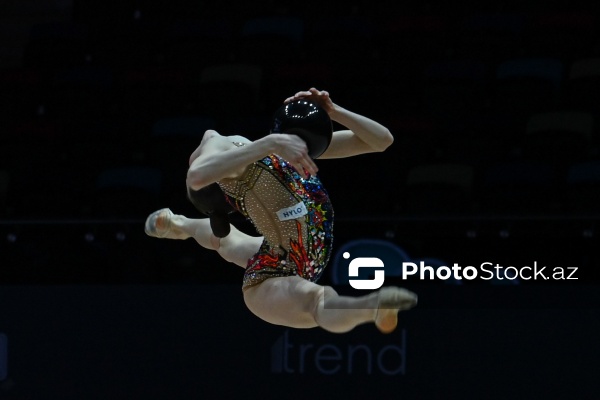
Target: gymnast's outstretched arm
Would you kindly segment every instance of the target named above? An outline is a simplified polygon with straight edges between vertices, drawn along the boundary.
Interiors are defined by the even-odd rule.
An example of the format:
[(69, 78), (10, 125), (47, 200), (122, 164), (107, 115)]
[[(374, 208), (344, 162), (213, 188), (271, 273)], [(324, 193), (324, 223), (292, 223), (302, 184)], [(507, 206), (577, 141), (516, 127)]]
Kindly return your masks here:
[(305, 91), (299, 92), (295, 95), (286, 99), (285, 103), (299, 99), (306, 99), (316, 103), (326, 110), (332, 120), (337, 122), (348, 129), (333, 132), (332, 141), (328, 148), (319, 158), (322, 159), (343, 158), (368, 153), (377, 152), (381, 152), (388, 148), (393, 142), (393, 136), (387, 128), (379, 123), (373, 120), (345, 109), (332, 102), (327, 91), (320, 91), (312, 87), (309, 91)]
[(205, 134), (199, 146), (192, 154), (186, 180), (187, 186), (194, 190), (198, 190), (215, 182), (223, 179), (240, 177), (248, 165), (274, 152), (280, 155), (295, 167), (297, 171), (305, 176), (304, 169), (311, 175), (316, 175), (318, 168), (308, 154), (308, 150), (305, 142), (295, 135), (279, 134), (270, 134), (253, 142), (249, 141), (245, 146), (239, 147), (233, 145), (233, 138), (220, 135), (215, 131), (209, 130)]

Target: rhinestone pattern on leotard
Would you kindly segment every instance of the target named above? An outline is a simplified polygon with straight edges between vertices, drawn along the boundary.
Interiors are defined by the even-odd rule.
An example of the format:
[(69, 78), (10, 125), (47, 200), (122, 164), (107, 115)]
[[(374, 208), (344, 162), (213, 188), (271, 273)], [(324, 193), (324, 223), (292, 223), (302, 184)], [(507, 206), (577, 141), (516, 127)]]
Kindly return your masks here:
[[(318, 177), (314, 176), (304, 180), (291, 165), (277, 155), (270, 155), (249, 166), (240, 178), (224, 180), (218, 183), (234, 207), (251, 221), (259, 232), (265, 239), (258, 253), (249, 260), (244, 277), (243, 288), (252, 286), (272, 277), (296, 275), (315, 281), (319, 278), (330, 257), (333, 234), (333, 211), (329, 198)], [(276, 211), (296, 205), (301, 202), (305, 204), (307, 214), (301, 217), (280, 222)]]

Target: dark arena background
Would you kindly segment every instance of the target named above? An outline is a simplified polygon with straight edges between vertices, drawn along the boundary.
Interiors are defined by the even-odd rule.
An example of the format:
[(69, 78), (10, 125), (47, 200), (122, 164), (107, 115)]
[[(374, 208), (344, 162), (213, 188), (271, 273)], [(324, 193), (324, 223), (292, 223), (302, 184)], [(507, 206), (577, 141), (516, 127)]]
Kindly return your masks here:
[[(376, 2), (363, 0), (282, 2), (194, 1), (3, 0), (0, 4), (0, 399), (384, 398), (407, 399), (598, 399), (600, 342), (599, 245), (600, 193), (600, 3), (577, 1)], [(342, 250), (361, 257), (381, 257), (386, 267), (386, 285), (401, 285), (419, 293), (419, 306), (400, 315), (399, 329), (387, 336), (371, 325), (364, 325), (345, 335), (272, 326), (253, 316), (245, 307), (240, 287), (243, 271), (190, 241), (157, 240), (143, 234), (146, 215), (167, 206), (177, 213), (200, 217), (184, 196), (187, 161), (206, 129), (256, 138), (268, 133), (271, 115), (286, 97), (312, 86), (329, 91), (335, 103), (387, 125), (396, 140), (386, 152), (318, 163), (336, 211), (335, 252), (321, 282), (344, 292), (349, 290)], [(508, 274), (487, 280), (401, 278), (397, 269), (404, 261), (433, 267), (498, 265)], [(525, 267), (545, 266), (546, 280), (513, 275)], [(234, 224), (252, 234), (252, 226), (234, 217)]]

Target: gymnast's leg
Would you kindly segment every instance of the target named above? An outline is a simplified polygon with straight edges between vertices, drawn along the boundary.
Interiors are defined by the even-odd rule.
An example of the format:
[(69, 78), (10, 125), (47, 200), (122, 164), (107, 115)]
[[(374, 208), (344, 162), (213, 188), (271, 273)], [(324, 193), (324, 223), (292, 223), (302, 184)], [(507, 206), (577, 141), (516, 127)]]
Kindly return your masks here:
[[(339, 296), (333, 288), (319, 285), (296, 276), (271, 278), (244, 290), (244, 299), (247, 306), (255, 315), (269, 323), (297, 328), (311, 328), (319, 326), (329, 331), (339, 333), (346, 332), (361, 324), (374, 322), (380, 331), (387, 333), (391, 332), (396, 328), (398, 311), (413, 308), (417, 301), (417, 295), (407, 290), (394, 287), (387, 287), (366, 295), (358, 297)], [(176, 239), (187, 239), (192, 237), (202, 246), (208, 249), (215, 250), (226, 260), (245, 268), (249, 259), (258, 252), (264, 238), (250, 236), (241, 232), (231, 225), (231, 233), (224, 238), (218, 238), (213, 235), (208, 218), (202, 219), (190, 219), (181, 215), (175, 215), (168, 209), (161, 209), (150, 215), (146, 222), (146, 233), (153, 237)]]
[(161, 238), (177, 239), (184, 240), (192, 237), (203, 247), (208, 249), (217, 251), (225, 260), (233, 263), (243, 268), (246, 268), (247, 262), (253, 255), (257, 253), (263, 241), (263, 236), (254, 237), (246, 234), (240, 231), (232, 225), (229, 235), (223, 238), (219, 238), (214, 235), (210, 226), (210, 222), (208, 218), (200, 219), (191, 219), (184, 216), (172, 213), (170, 209), (166, 208), (153, 213), (146, 219), (145, 231), (150, 236)]
[(395, 287), (387, 287), (360, 297), (339, 296), (333, 288), (319, 285), (296, 276), (271, 278), (257, 285), (244, 289), (244, 299), (249, 309), (256, 315), (269, 323), (297, 328), (311, 328), (319, 326), (324, 329), (336, 333), (344, 333), (361, 324), (374, 322), (379, 330), (384, 333), (391, 333), (397, 327), (397, 315), (399, 311), (409, 309), (416, 305), (417, 295), (407, 290)]

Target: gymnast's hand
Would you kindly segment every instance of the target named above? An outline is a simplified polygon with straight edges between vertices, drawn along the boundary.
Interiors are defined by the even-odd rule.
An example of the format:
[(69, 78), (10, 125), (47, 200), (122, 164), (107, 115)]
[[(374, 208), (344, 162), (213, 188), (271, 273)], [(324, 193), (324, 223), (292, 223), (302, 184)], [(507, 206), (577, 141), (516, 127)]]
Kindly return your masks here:
[(335, 106), (330, 97), (328, 91), (320, 91), (313, 87), (306, 91), (301, 91), (297, 93), (293, 96), (286, 99), (283, 103), (288, 103), (292, 101), (301, 99), (305, 99), (312, 102), (317, 104), (325, 110), (328, 114), (332, 114), (335, 110)]
[(305, 142), (299, 136), (290, 134), (271, 134), (270, 136), (274, 137), (277, 149), (276, 153), (294, 167), (303, 178), (307, 179), (309, 175), (316, 175), (318, 171), (317, 166), (308, 153), (308, 148)]

